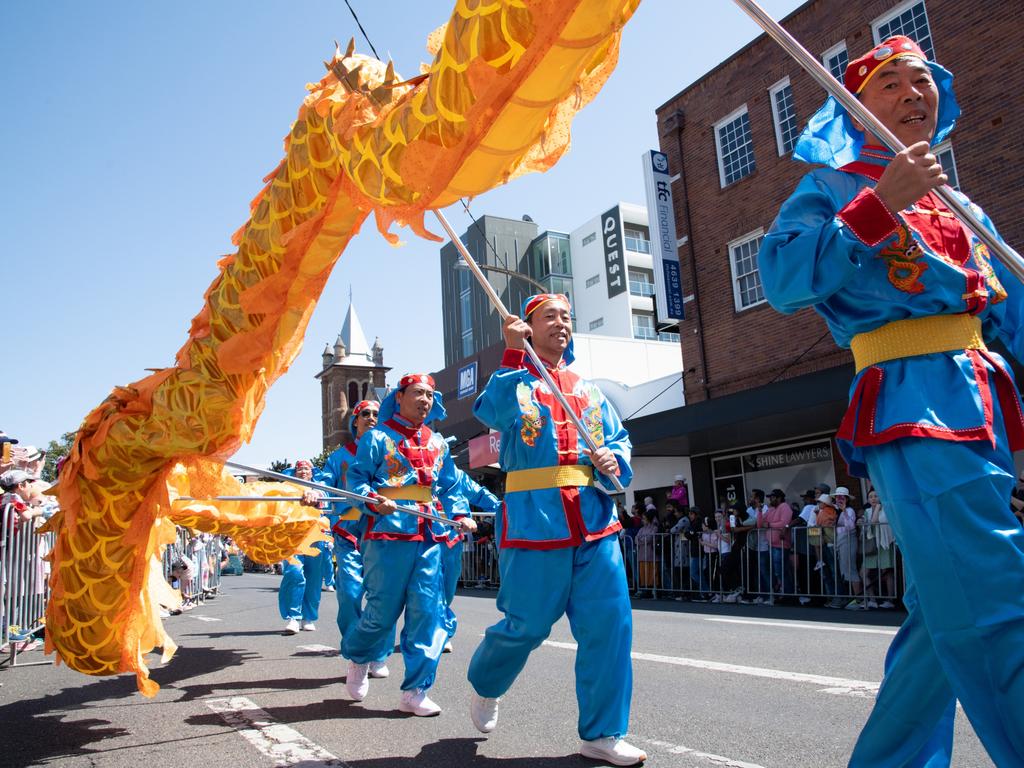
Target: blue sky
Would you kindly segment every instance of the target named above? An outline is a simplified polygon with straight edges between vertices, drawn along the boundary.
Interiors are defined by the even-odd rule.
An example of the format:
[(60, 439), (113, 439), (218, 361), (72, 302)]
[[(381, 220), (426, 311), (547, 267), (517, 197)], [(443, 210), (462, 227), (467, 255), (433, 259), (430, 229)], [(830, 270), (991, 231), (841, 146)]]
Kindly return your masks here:
[[(341, 0), (284, 3), (268, 0), (163, 3), (12, 0), (0, 5), (0, 91), (4, 106), (0, 137), (5, 153), (5, 183), (0, 191), (5, 338), (24, 345), (11, 353), (0, 386), (0, 428), (27, 443), (43, 445), (77, 425), (112, 390), (171, 363), (223, 255), (231, 251), (230, 236), (247, 218), (249, 202), (282, 155), (282, 142), (305, 93), (305, 83), (319, 79), (334, 42), (356, 37), (358, 51), (370, 52)], [(619, 67), (597, 99), (574, 121), (572, 150), (551, 172), (521, 178), (472, 202), (473, 215), (530, 216), (543, 228), (570, 229), (618, 201), (644, 202), (640, 155), (657, 144), (654, 109), (760, 32), (729, 0), (645, 0), (625, 30)], [(302, 354), (271, 390), (253, 440), (236, 458), (256, 464), (317, 454), (321, 445), (319, 372), (322, 349), (339, 333), (351, 290), (369, 341), (381, 337), (391, 382), (404, 372), (443, 367), (438, 247), (402, 230), (403, 248), (391, 248), (369, 223), (341, 256), (309, 327)], [(398, 74), (412, 76), (426, 59), (425, 38), (451, 14), (446, 2), (351, 0), (379, 54), (394, 57)], [(798, 0), (763, 0), (764, 9), (779, 19), (800, 5)], [(460, 233), (469, 225), (469, 217), (453, 207), (446, 214)]]

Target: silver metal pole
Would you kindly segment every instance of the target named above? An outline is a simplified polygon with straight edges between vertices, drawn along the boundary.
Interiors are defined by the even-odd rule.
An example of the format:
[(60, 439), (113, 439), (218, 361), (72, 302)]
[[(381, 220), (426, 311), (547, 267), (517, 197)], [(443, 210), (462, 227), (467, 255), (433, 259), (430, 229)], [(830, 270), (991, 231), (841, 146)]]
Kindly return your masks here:
[[(811, 54), (753, 0), (734, 0), (759, 26), (803, 67), (807, 73), (841, 103), (845, 109), (897, 154), (906, 149), (898, 138), (887, 128), (851, 93), (829, 73), (818, 59)], [(935, 189), (936, 194), (957, 216), (1020, 281), (1024, 282), (1024, 259), (1001, 241), (975, 217), (968, 207), (961, 202), (947, 184)]]
[[(220, 501), (243, 502), (253, 502), (262, 501), (279, 503), (282, 502), (301, 502), (304, 497), (298, 496), (218, 496), (201, 498), (197, 497), (179, 496), (174, 501), (195, 502), (207, 502)], [(319, 499), (324, 502), (349, 501), (348, 497), (334, 496), (326, 496)]]
[[(377, 504), (380, 500), (374, 497), (363, 496), (352, 492), (320, 484), (269, 470), (253, 467), (235, 462), (224, 462), (225, 466), (270, 477), (342, 497), (347, 500), (359, 502), (365, 504)], [(397, 510), (437, 522), (450, 527), (459, 527), (457, 523), (446, 518), (424, 512), (418, 509), (404, 506), (398, 506)], [(368, 514), (379, 516), (369, 510), (365, 510)]]
[[(440, 210), (433, 210), (434, 215), (442, 226), (490, 301), (493, 307), (497, 310), (503, 322), (510, 314), (503, 303), (444, 215)], [(599, 447), (570, 406), (564, 395), (549, 374), (544, 363), (531, 345), (527, 343), (525, 350), (544, 382), (555, 396), (591, 452), (597, 451)], [(624, 492), (624, 488), (616, 475), (607, 475), (618, 492)]]

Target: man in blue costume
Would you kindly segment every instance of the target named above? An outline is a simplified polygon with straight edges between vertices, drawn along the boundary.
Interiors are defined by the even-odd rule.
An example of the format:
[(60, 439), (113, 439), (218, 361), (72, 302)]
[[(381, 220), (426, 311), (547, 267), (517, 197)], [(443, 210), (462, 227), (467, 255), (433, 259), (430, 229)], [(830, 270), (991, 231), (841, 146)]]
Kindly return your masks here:
[[(622, 740), (628, 728), (632, 684), (631, 651), (631, 612), (625, 573), (616, 535), (621, 528), (611, 499), (595, 487), (598, 481), (611, 489), (607, 475), (618, 475), (625, 486), (631, 479), (629, 438), (615, 411), (595, 385), (566, 370), (573, 360), (571, 307), (563, 294), (543, 294), (526, 299), (522, 319), (510, 315), (503, 329), (507, 348), (500, 365), (475, 403), (474, 413), (484, 424), (501, 432), (500, 465), (507, 473), (504, 507), (496, 524), (501, 582), (497, 605), (506, 617), (488, 629), (470, 664), (469, 679), (474, 689), (470, 715), (477, 729), (486, 734), (496, 727), (499, 699), (509, 689), (531, 653), (549, 635), (552, 625), (565, 613), (578, 644), (575, 670), (582, 755), (621, 765), (635, 765), (647, 758), (644, 752)], [(527, 338), (546, 365), (551, 376), (600, 448), (591, 455), (561, 406), (524, 354)]]
[[(366, 527), (367, 517), (361, 514), (359, 506), (346, 502), (334, 502), (330, 518), (338, 569), (336, 580), (336, 593), (338, 600), (337, 624), (342, 639), (359, 619), (362, 611), (363, 587), (363, 569), (360, 542)], [(377, 425), (379, 405), (373, 401), (363, 400), (352, 408), (349, 426), (353, 439), (330, 454), (323, 469), (321, 483), (349, 491), (347, 474), (349, 465), (355, 460), (359, 439)], [(372, 678), (386, 678), (389, 674), (385, 657), (391, 653), (393, 646), (392, 639), (383, 658), (368, 662), (368, 676)]]
[[(431, 521), (399, 510), (397, 505), (417, 504), (421, 510), (438, 515), (445, 514), (441, 499), (447, 499), (460, 482), (460, 474), (451, 459), (447, 442), (426, 424), (444, 418), (444, 409), (431, 377), (423, 373), (404, 376), (396, 389), (381, 402), (378, 426), (360, 438), (355, 462), (348, 467), (350, 491), (381, 499), (369, 510), (380, 515), (369, 519), (363, 541), (363, 568), (366, 603), (359, 621), (342, 639), (342, 653), (349, 661), (346, 684), (350, 696), (359, 702), (367, 695), (369, 663), (383, 658), (393, 641), (393, 628), (404, 609), (404, 626), (399, 641), (405, 665), (399, 710), (419, 716), (439, 715), (441, 708), (426, 695), (434, 681), (440, 656), (448, 635), (443, 623), (444, 604), (442, 596), (440, 548)], [(472, 530), (476, 523), (456, 509), (451, 516), (464, 530)]]
[[(285, 560), (282, 566), (282, 578), (279, 585), (278, 600), (281, 618), (286, 621), (285, 634), (296, 634), (300, 630), (313, 631), (318, 617), (324, 568), (330, 567), (331, 551), (318, 544), (320, 555), (296, 555), (294, 559)], [(313, 480), (313, 465), (309, 460), (299, 459), (293, 467), (284, 472), (304, 480)], [(319, 495), (316, 491), (305, 491), (303, 503), (310, 506), (320, 506)]]
[[(950, 134), (959, 113), (949, 72), (931, 61), (910, 38), (895, 36), (848, 66), (844, 84), (908, 148), (895, 156), (831, 99), (810, 121), (795, 150), (795, 158), (828, 166), (810, 172), (783, 206), (760, 251), (760, 273), (769, 302), (784, 313), (812, 306), (825, 318), (838, 346), (852, 348), (857, 372), (837, 439), (852, 472), (870, 478), (879, 491), (906, 564), (908, 616), (887, 653), (884, 677), (875, 706), (850, 758), (851, 766), (944, 766), (950, 761), (956, 700), (960, 702), (996, 765), (1024, 765), (1024, 536), (1007, 507), (1015, 474), (1011, 451), (1024, 447), (1022, 407), (1006, 363), (986, 348), (986, 340), (1000, 339), (1019, 360), (1024, 358), (1024, 288), (933, 192), (947, 180), (931, 148)], [(996, 231), (981, 209), (960, 195), (984, 227)]]

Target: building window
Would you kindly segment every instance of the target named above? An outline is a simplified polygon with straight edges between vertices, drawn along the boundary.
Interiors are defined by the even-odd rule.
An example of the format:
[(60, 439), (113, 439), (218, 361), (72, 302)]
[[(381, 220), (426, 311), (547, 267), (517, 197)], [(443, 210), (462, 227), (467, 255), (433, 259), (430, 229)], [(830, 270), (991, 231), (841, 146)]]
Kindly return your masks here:
[(895, 35), (905, 35), (917, 42), (929, 59), (934, 60), (935, 56), (930, 29), (923, 0), (912, 0), (899, 4), (888, 13), (876, 19), (872, 24), (874, 40), (876, 44)]
[(723, 188), (755, 171), (755, 164), (750, 122), (746, 104), (744, 106), (715, 125), (714, 129), (720, 176), (720, 183)]
[(658, 332), (658, 341), (680, 343), (680, 336), (679, 332), (663, 331)]
[(835, 78), (842, 84), (846, 68), (849, 63), (849, 56), (845, 40), (823, 52), (822, 59), (824, 65)]
[(588, 235), (582, 239), (581, 245), (584, 247), (595, 241), (597, 236), (596, 232), (595, 232)]
[(639, 270), (630, 268), (628, 271), (629, 291), (631, 295), (645, 297), (654, 296), (655, 288), (653, 281), (653, 272), (646, 270)]
[(347, 388), (348, 400), (348, 408), (351, 409), (360, 401), (359, 392), (359, 387), (358, 383), (354, 381), (350, 381)]
[[(572, 278), (558, 277), (551, 276), (542, 282), (548, 287), (549, 292), (554, 293), (558, 293), (566, 295), (569, 299), (570, 305), (574, 305), (572, 291)], [(575, 316), (573, 311), (573, 317)]]
[(764, 294), (759, 274), (757, 259), (758, 253), (763, 237), (763, 230), (760, 229), (728, 244), (732, 272), (735, 304), (737, 312), (764, 302)]
[(947, 140), (932, 149), (932, 152), (936, 157), (948, 177), (948, 185), (958, 191), (960, 189), (954, 154), (951, 142)]
[(463, 358), (471, 356), (474, 352), (472, 329), (466, 329), (462, 331), (461, 339), (462, 355)]
[(599, 284), (600, 282), (600, 274), (595, 274), (586, 280), (585, 288), (590, 288)]
[(799, 135), (792, 89), (788, 76), (777, 83), (769, 89), (779, 155), (784, 156), (791, 152)]
[(632, 312), (632, 326), (634, 338), (652, 340), (657, 339), (657, 334), (654, 327), (654, 320), (653, 315), (649, 313)]
[(627, 227), (624, 231), (624, 237), (627, 250), (647, 254), (651, 253), (651, 247), (647, 233), (635, 229), (631, 229)]
[(589, 323), (589, 330), (592, 331), (603, 326), (604, 322), (603, 317), (601, 317)]

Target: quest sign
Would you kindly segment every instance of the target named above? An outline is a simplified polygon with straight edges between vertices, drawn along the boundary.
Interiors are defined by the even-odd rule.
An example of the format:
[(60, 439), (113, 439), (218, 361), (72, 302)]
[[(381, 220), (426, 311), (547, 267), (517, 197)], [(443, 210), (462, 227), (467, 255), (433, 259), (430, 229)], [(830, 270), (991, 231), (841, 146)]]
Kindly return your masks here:
[(609, 300), (627, 290), (626, 269), (623, 246), (622, 228), (619, 207), (615, 207), (601, 215), (601, 229), (604, 249), (608, 296)]

